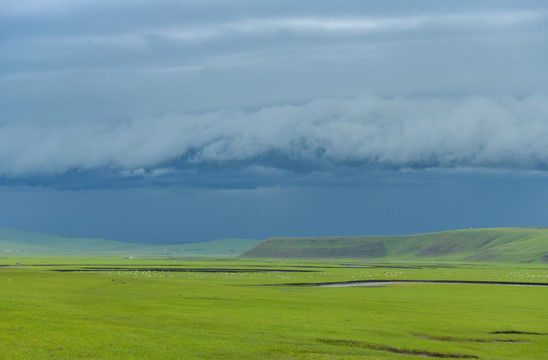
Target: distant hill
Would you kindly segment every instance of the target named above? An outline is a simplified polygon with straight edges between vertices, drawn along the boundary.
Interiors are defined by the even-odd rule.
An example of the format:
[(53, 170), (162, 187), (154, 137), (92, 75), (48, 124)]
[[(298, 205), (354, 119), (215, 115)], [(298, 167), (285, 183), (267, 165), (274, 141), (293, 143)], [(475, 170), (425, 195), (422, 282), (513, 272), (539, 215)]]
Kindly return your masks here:
[(299, 238), (269, 238), (241, 255), (243, 257), (268, 258), (352, 258), (386, 260), (426, 260), (500, 262), (548, 262), (548, 229), (542, 228), (495, 228), (491, 229), (478, 229), (458, 230), (414, 235), (392, 236), (319, 237)]
[(19, 256), (64, 255), (110, 255), (133, 256), (181, 256), (185, 257), (200, 256), (215, 256), (238, 255), (258, 244), (261, 240), (247, 239), (223, 239), (205, 242), (163, 245), (141, 244), (93, 238), (69, 238), (48, 234), (3, 228), (0, 228), (0, 257), (15, 255)]

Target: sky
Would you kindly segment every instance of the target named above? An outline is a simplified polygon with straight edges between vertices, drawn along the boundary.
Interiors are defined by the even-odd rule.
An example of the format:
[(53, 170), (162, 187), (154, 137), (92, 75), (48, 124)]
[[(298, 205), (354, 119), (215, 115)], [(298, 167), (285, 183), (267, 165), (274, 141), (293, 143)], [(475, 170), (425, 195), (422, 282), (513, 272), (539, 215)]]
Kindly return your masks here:
[(327, 1), (173, 0), (5, 0), (0, 3), (0, 226), (77, 237), (95, 237), (146, 243), (196, 242), (221, 238), (267, 238), (273, 236), (325, 236), (410, 234), (474, 227), (523, 226), (548, 226), (548, 5), (547, 1), (470, 0), (355, 0)]

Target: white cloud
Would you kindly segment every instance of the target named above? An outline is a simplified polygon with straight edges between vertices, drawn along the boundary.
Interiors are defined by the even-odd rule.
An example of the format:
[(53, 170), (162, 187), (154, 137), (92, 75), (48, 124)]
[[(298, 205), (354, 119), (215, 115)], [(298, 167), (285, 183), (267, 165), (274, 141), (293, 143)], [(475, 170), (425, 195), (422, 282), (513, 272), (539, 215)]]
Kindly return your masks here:
[[(233, 161), (246, 164), (248, 169), (285, 168), (295, 161), (315, 169), (353, 163), (370, 167), (411, 168), (446, 167), (503, 167), (527, 169), (544, 169), (548, 161), (548, 96), (540, 95), (523, 98), (473, 96), (467, 97), (422, 97), (385, 99), (367, 96), (354, 98), (320, 98), (301, 106), (273, 106), (250, 112), (212, 112), (199, 115), (171, 114), (158, 118), (144, 118), (123, 122), (114, 127), (76, 123), (68, 127), (62, 125), (30, 126), (8, 125), (0, 128), (0, 172), (5, 177), (62, 174), (70, 170), (118, 169), (123, 176), (162, 176), (175, 170), (162, 165), (173, 161), (184, 167), (207, 163), (230, 167)], [(286, 160), (272, 163), (272, 154)]]
[(154, 168), (149, 170), (142, 168), (138, 168), (136, 169), (126, 169), (119, 171), (118, 175), (125, 178), (132, 177), (140, 177), (151, 178), (160, 177), (174, 173), (177, 170), (170, 168)]

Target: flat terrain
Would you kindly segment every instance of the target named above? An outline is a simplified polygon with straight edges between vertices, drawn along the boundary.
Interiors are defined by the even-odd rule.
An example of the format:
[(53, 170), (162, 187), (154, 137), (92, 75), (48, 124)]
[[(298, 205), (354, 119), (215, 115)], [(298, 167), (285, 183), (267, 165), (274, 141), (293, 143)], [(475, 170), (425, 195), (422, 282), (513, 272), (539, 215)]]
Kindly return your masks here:
[(21, 258), (10, 255), (0, 259), (0, 359), (11, 359), (409, 359), (418, 358), (547, 359), (548, 355), (548, 287), (465, 284), (398, 284), (379, 286), (333, 288), (312, 286), (321, 283), (379, 280), (435, 280), (482, 281), (548, 284), (548, 266), (544, 264), (399, 262), (370, 262), (363, 260), (247, 260), (240, 259), (196, 260), (166, 258), (76, 257)]

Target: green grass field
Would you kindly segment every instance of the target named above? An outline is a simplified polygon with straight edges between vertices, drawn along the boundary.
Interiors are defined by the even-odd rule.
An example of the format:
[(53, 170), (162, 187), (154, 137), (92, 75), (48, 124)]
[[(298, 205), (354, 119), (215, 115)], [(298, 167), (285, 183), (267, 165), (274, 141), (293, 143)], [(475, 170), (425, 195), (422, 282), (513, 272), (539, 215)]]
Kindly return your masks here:
[(395, 262), (369, 262), (362, 260), (280, 260), (209, 259), (195, 260), (167, 258), (77, 257), (48, 257), (36, 258), (9, 256), (0, 259), (0, 316), (0, 358), (5, 359), (401, 359), (426, 358), (547, 359), (548, 353), (548, 287), (459, 284), (406, 284), (345, 288), (332, 288), (286, 285), (292, 283), (313, 283), (370, 280), (474, 280), (548, 283), (548, 268), (547, 264)]

